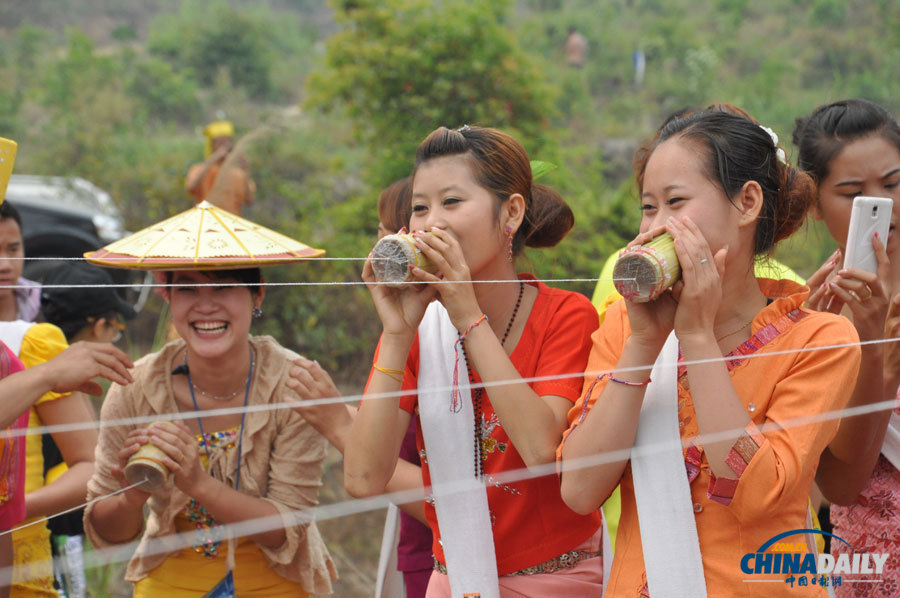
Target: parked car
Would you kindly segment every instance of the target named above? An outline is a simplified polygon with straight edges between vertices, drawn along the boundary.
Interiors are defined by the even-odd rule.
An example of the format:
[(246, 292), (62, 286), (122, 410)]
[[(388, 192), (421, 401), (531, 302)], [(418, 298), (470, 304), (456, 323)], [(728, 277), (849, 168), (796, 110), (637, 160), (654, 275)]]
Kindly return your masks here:
[[(120, 212), (108, 193), (83, 178), (22, 175), (12, 175), (7, 189), (6, 200), (16, 207), (22, 218), (22, 231), (26, 257), (64, 258), (81, 257), (85, 251), (95, 250), (127, 235)], [(41, 282), (48, 271), (63, 264), (65, 260), (26, 260), (24, 274), (26, 278)], [(138, 309), (142, 308), (150, 288), (145, 287), (137, 290), (121, 293)], [(110, 273), (117, 283), (135, 282), (137, 276), (128, 271), (110, 269)]]

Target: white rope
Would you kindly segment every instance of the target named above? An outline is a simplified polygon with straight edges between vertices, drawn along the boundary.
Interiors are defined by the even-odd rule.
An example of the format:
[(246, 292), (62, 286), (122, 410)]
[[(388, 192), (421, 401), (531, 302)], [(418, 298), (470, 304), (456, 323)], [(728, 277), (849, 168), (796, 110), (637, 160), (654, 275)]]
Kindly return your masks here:
[[(132, 288), (213, 287), (255, 286), (270, 287), (313, 286), (359, 286), (369, 284), (359, 279), (358, 281), (311, 281), (240, 283), (230, 282), (186, 283), (122, 283), (100, 284), (41, 284), (37, 287), (30, 285), (0, 285), (0, 289), (69, 288)], [(405, 285), (411, 286), (425, 284), (441, 285), (446, 284), (487, 284), (516, 283), (520, 280), (506, 279), (488, 280), (455, 281), (451, 280), (421, 281), (398, 283), (387, 283), (377, 282), (371, 283), (378, 285), (387, 284), (392, 286)], [(633, 278), (560, 278), (556, 279), (529, 279), (528, 282), (556, 283), (595, 283), (599, 281), (633, 281)]]
[[(226, 407), (202, 411), (203, 415), (208, 417), (223, 416), (301, 407), (312, 407), (340, 403), (346, 403), (385, 398), (396, 398), (415, 394), (415, 390), (401, 390), (381, 393), (360, 394), (312, 399), (305, 399), (239, 407)], [(7, 431), (10, 437), (52, 433), (60, 433), (91, 429), (139, 424), (148, 424), (159, 421), (161, 416), (157, 415), (114, 419), (99, 421), (94, 420), (74, 423), (32, 427)], [(900, 342), (900, 337), (825, 345), (766, 352), (757, 352), (746, 355), (733, 355), (722, 357), (679, 361), (677, 366), (684, 366), (753, 359), (808, 352)], [(520, 383), (532, 383), (574, 378), (591, 378), (602, 375), (647, 370), (653, 366), (640, 365), (607, 370), (585, 371), (530, 377), (521, 377), (495, 381), (489, 381), (470, 385), (472, 389), (482, 388), (486, 389)], [(172, 420), (196, 419), (196, 411), (165, 414), (166, 418)], [(452, 392), (452, 387), (434, 389)]]
[[(292, 516), (299, 526), (310, 522), (329, 520), (386, 508), (390, 503), (401, 504), (424, 500), (431, 492), (431, 487), (420, 487), (359, 499), (353, 499), (292, 511), (286, 514), (276, 514), (223, 525), (237, 539), (284, 528), (284, 516)], [(605, 452), (566, 461), (561, 464), (551, 463), (495, 473), (491, 476), (498, 483), (504, 484), (556, 474), (558, 470), (569, 472), (630, 459), (631, 447), (625, 449)], [(897, 403), (892, 399), (863, 406), (828, 411), (811, 416), (801, 416), (776, 423), (763, 423), (757, 427), (763, 433), (874, 412), (893, 409)], [(204, 539), (203, 531), (193, 530), (155, 538), (147, 538), (145, 556), (167, 553), (191, 546)], [(130, 560), (141, 539), (107, 548), (98, 548), (84, 555), (85, 569)], [(744, 427), (681, 439), (681, 447), (686, 446), (696, 439), (704, 445), (733, 438), (735, 434), (743, 432)], [(670, 449), (669, 443), (656, 443), (645, 448), (646, 453), (651, 455)], [(0, 581), (12, 574), (12, 566), (0, 570)], [(464, 489), (468, 481), (449, 486), (449, 491)], [(112, 496), (108, 495), (90, 501), (95, 502)], [(128, 487), (116, 492), (124, 492)]]
[(97, 497), (80, 505), (70, 508), (58, 513), (52, 514), (8, 530), (0, 532), (0, 537), (49, 520), (50, 519), (83, 509), (101, 500), (112, 497), (125, 492), (142, 484), (149, 480), (145, 479), (113, 492), (104, 496)]

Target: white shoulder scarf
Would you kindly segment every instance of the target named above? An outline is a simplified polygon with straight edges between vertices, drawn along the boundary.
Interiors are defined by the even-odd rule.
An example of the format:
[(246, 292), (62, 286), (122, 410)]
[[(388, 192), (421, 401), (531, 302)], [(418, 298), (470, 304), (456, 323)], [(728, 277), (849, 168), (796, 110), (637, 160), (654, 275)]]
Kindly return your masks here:
[(652, 598), (706, 598), (706, 585), (688, 478), (686, 472), (678, 423), (677, 378), (678, 342), (673, 331), (668, 338), (653, 367), (640, 414), (635, 443), (631, 455), (632, 472), (648, 588)]
[(453, 346), (459, 335), (443, 306), (436, 300), (430, 304), (418, 329), (419, 343), (418, 405), (432, 487), (432, 494), (441, 534), (440, 542), (445, 556), (452, 597), (500, 598), (494, 542), (485, 486), (481, 481), (475, 479), (473, 435), (474, 415), (464, 355), (460, 354), (459, 373), (459, 397), (461, 409), (455, 413), (450, 410), (452, 379), (455, 363)]

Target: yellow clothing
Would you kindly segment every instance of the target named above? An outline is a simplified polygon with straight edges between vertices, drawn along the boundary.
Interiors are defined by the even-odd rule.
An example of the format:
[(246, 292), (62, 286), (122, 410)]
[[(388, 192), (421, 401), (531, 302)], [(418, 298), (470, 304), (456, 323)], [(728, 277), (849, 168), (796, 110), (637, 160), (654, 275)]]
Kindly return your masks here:
[[(163, 595), (169, 598), (203, 598), (226, 574), (226, 563), (227, 545), (224, 541), (221, 546), (221, 555), (217, 558), (208, 558), (189, 547), (169, 556), (146, 577), (135, 584), (134, 598), (155, 598)], [(277, 598), (288, 596), (303, 598), (309, 596), (298, 583), (289, 581), (272, 570), (258, 545), (250, 540), (242, 539), (237, 542), (234, 575), (235, 589), (238, 596), (258, 598)], [(178, 532), (194, 531), (195, 527), (184, 515), (178, 515), (174, 522)]]
[[(164, 595), (170, 598), (203, 598), (227, 573), (227, 542), (222, 541), (213, 557), (206, 556), (200, 548), (188, 547), (171, 555), (143, 579), (135, 584), (134, 598), (153, 598)], [(261, 598), (288, 596), (309, 597), (300, 584), (288, 580), (278, 574), (269, 567), (262, 551), (256, 543), (244, 538), (237, 541), (235, 553), (235, 567), (233, 573), (236, 593), (241, 596)], [(208, 450), (230, 452), (235, 451), (241, 427), (237, 426), (211, 435)], [(189, 507), (185, 507), (174, 519), (175, 529), (180, 533), (193, 532), (200, 526), (188, 516)], [(201, 462), (205, 469), (209, 467), (202, 436), (197, 435)]]
[[(12, 534), (14, 549), (14, 585), (11, 589), (11, 597), (58, 596), (57, 592), (53, 589), (50, 538), (49, 528), (45, 522), (25, 528)], [(61, 330), (53, 325), (45, 323), (33, 325), (26, 333), (23, 339), (19, 356), (27, 368), (41, 364), (56, 356), (68, 346)], [(26, 466), (25, 489), (26, 495), (44, 486), (42, 446), (41, 435), (29, 434), (26, 438)], [(33, 406), (30, 410), (28, 428), (36, 428), (44, 425), (36, 410)], [(48, 391), (35, 404), (41, 404), (67, 396)], [(35, 519), (25, 520), (24, 525)]]

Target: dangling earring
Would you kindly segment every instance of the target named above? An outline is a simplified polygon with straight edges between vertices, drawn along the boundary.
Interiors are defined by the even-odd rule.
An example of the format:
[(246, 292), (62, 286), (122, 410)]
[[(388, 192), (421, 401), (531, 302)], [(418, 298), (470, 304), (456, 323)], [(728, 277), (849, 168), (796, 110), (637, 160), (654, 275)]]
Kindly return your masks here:
[(260, 307), (258, 306), (254, 306), (251, 313), (253, 318), (258, 319), (262, 317), (263, 313)]
[(508, 224), (505, 228), (508, 238), (508, 254), (507, 258), (509, 262), (513, 262), (513, 242), (514, 234), (510, 226)]

